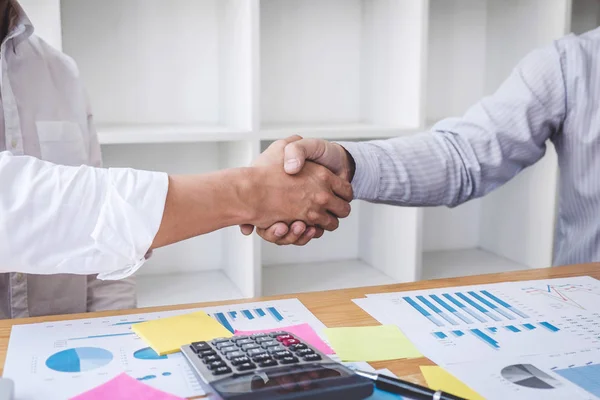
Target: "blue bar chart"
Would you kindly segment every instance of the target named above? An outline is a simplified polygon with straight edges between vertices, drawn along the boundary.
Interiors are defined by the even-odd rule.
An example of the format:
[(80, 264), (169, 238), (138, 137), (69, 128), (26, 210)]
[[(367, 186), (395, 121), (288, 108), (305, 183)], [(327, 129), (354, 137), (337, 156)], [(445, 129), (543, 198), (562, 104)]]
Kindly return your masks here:
[(234, 327), (236, 323), (242, 320), (247, 321), (271, 319), (278, 323), (284, 321), (284, 317), (283, 316), (276, 307), (266, 307), (262, 308), (246, 309), (243, 308), (236, 311), (218, 312), (213, 314), (209, 314), (225, 327), (228, 330), (233, 333), (236, 331)]
[(404, 297), (403, 299), (415, 309), (420, 313), (427, 318), (433, 323), (438, 326), (445, 326), (442, 322), (437, 319), (410, 297)]
[[(467, 290), (449, 293), (408, 296), (401, 297), (404, 301), (437, 328), (431, 333), (435, 338), (441, 340), (464, 340), (465, 332), (470, 334), (494, 349), (500, 349), (502, 342), (513, 337), (504, 335), (517, 335), (521, 336), (540, 328), (548, 332), (554, 333), (560, 331), (558, 327), (547, 321), (537, 322), (526, 322), (521, 319), (529, 319), (528, 315), (501, 298), (487, 290)], [(469, 325), (485, 323), (484, 327)], [(460, 326), (466, 328), (463, 330), (456, 329)]]

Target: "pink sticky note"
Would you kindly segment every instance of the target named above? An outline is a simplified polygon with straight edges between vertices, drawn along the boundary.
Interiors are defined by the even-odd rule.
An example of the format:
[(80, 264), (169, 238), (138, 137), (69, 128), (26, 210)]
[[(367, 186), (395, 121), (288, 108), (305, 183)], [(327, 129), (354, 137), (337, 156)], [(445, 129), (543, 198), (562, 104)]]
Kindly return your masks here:
[(235, 331), (235, 335), (250, 335), (256, 333), (268, 333), (278, 331), (286, 331), (297, 337), (303, 341), (311, 345), (311, 346), (325, 354), (334, 354), (334, 352), (318, 335), (311, 327), (308, 323), (303, 324), (263, 330), (249, 331)]
[(103, 400), (107, 399), (116, 400), (145, 399), (143, 400), (185, 400), (179, 397), (160, 391), (137, 380), (124, 373), (122, 373), (111, 380), (89, 391), (72, 398), (71, 400)]

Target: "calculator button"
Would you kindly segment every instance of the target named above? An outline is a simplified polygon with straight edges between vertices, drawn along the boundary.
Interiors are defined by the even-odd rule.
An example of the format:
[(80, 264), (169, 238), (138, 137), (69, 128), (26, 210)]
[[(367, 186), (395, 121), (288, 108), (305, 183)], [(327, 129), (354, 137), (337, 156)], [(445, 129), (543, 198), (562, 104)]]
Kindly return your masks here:
[(253, 357), (260, 354), (265, 354), (267, 353), (266, 350), (265, 350), (261, 348), (255, 348), (247, 351), (247, 354), (252, 357)]
[(214, 350), (210, 349), (211, 350), (205, 350), (198, 352), (198, 356), (200, 357), (204, 357), (212, 355), (216, 355), (216, 352)]
[(273, 340), (270, 336), (264, 335), (266, 336), (258, 337), (255, 339), (256, 343), (257, 343), (261, 344), (265, 342), (271, 341)]
[(297, 363), (299, 362), (298, 358), (297, 358), (293, 356), (287, 356), (289, 357), (284, 357), (278, 360), (282, 364), (290, 364)]
[(272, 346), (267, 348), (267, 350), (271, 353), (278, 351), (287, 350), (285, 347), (278, 345), (276, 346)]
[(291, 351), (295, 351), (303, 349), (307, 349), (307, 345), (306, 345), (302, 343), (298, 343), (300, 344), (295, 344), (290, 346), (289, 348)]
[(303, 357), (303, 360), (306, 361), (316, 361), (321, 360), (321, 356), (313, 353), (314, 354), (309, 354)]
[(235, 336), (237, 337), (232, 337), (230, 340), (237, 343), (237, 342), (242, 340), (246, 340), (250, 339), (250, 336)]
[(254, 344), (254, 341), (251, 339), (244, 339), (242, 340), (238, 340), (236, 344), (239, 346), (242, 346), (248, 344)]
[(207, 363), (207, 368), (211, 370), (213, 370), (227, 365), (226, 364), (224, 361), (218, 360), (220, 361), (215, 361), (208, 364)]
[(279, 343), (277, 341), (273, 340), (268, 340), (270, 341), (265, 341), (261, 343), (261, 345), (263, 348), (267, 348), (273, 346), (279, 345)]
[(237, 366), (236, 368), (238, 371), (242, 371), (254, 369), (256, 368), (256, 366), (255, 364), (251, 362), (246, 362), (248, 363), (244, 363)]
[(232, 372), (231, 368), (230, 368), (227, 366), (217, 367), (213, 372), (213, 375), (220, 375), (230, 373)]
[(233, 351), (235, 352), (230, 352), (226, 354), (226, 357), (230, 360), (237, 357), (241, 357), (245, 355), (246, 354), (241, 351)]
[(283, 340), (282, 343), (284, 346), (288, 346), (301, 343), (300, 342), (300, 341), (296, 339), (286, 339), (288, 340)]
[(284, 335), (280, 335), (276, 337), (276, 340), (281, 342), (285, 340), (294, 339), (293, 336), (289, 335), (290, 334), (286, 334)]
[(241, 364), (250, 362), (250, 360), (248, 357), (244, 356), (240, 357), (237, 357), (230, 360), (232, 365), (236, 366)]
[(278, 365), (277, 361), (276, 361), (272, 359), (268, 359), (259, 363), (259, 366), (262, 367), (269, 367)]
[(201, 351), (207, 350), (211, 350), (211, 346), (208, 343), (204, 342), (195, 342), (191, 344), (191, 346), (192, 350), (196, 353), (198, 353)]
[(215, 355), (211, 355), (209, 356), (203, 357), (203, 362), (206, 364), (216, 361), (220, 361), (221, 359), (219, 356)]
[(250, 344), (248, 344), (241, 346), (243, 351), (248, 351), (254, 349), (259, 349), (260, 347), (260, 346), (254, 343)]
[(252, 360), (255, 362), (260, 362), (271, 359), (271, 356), (265, 353), (263, 354), (257, 355), (252, 357)]
[(272, 353), (272, 356), (277, 359), (280, 359), (286, 357), (290, 357), (294, 355), (290, 352), (286, 350), (281, 350), (283, 351), (277, 351)]
[(233, 344), (232, 342), (228, 340), (229, 341), (225, 341), (217, 343), (215, 346), (217, 349), (221, 349), (225, 347), (233, 346)]
[(231, 340), (228, 338), (217, 338), (213, 340), (210, 342), (214, 345), (216, 345), (223, 342), (228, 342)]
[(306, 348), (307, 349), (301, 349), (297, 351), (296, 350), (296, 355), (299, 356), (303, 357), (310, 354), (314, 354), (314, 351), (310, 349)]
[(263, 333), (256, 333), (249, 336), (253, 339), (256, 340), (260, 338), (270, 337), (267, 334)]
[(236, 351), (238, 350), (238, 347), (236, 346), (227, 346), (219, 349), (221, 353), (225, 354), (226, 353)]
[(288, 333), (283, 331), (278, 331), (270, 333), (270, 336), (274, 338), (278, 336), (285, 335), (289, 334)]

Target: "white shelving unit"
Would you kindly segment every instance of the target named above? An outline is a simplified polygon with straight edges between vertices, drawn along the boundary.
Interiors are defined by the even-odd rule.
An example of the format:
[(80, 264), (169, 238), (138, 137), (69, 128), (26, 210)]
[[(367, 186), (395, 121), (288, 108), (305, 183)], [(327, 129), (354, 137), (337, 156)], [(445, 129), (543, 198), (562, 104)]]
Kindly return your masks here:
[[(106, 166), (123, 166), (177, 173), (199, 173), (249, 164), (273, 140), (295, 134), (337, 140), (359, 140), (394, 137), (422, 131), (441, 118), (461, 115), (467, 107), (494, 90), (524, 54), (574, 29), (579, 32), (598, 26), (600, 10), (597, 0), (311, 0), (21, 0), (40, 36), (75, 59), (90, 96)], [(353, 214), (342, 222), (339, 229), (304, 247), (279, 247), (242, 234), (234, 227), (158, 250), (138, 275), (139, 306), (202, 301), (410, 281), (421, 279), (546, 266), (551, 264), (556, 182), (556, 156), (551, 150), (543, 160), (488, 197), (454, 208), (404, 208), (353, 201)]]

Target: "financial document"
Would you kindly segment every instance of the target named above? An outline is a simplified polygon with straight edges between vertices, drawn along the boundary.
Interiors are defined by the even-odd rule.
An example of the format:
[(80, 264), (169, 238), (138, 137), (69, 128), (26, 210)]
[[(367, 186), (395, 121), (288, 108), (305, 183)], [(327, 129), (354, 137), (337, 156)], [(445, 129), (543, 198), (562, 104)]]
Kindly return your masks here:
[(396, 324), (425, 356), (447, 369), (486, 398), (531, 399), (542, 395), (546, 398), (565, 398), (566, 394), (574, 398), (600, 398), (600, 282), (590, 277), (570, 278), (493, 284), (369, 295), (364, 299), (356, 299), (356, 303), (380, 322), (386, 324)]
[(123, 372), (158, 389), (182, 397), (198, 396), (204, 394), (195, 376), (181, 353), (159, 356), (131, 330), (132, 325), (144, 321), (203, 310), (233, 333), (236, 330), (260, 330), (307, 323), (319, 334), (325, 326), (297, 299), (267, 302), (261, 302), (196, 309), (77, 320), (14, 326), (12, 329), (3, 376), (15, 381), (16, 400), (43, 399), (66, 399), (91, 389), (109, 380)]

